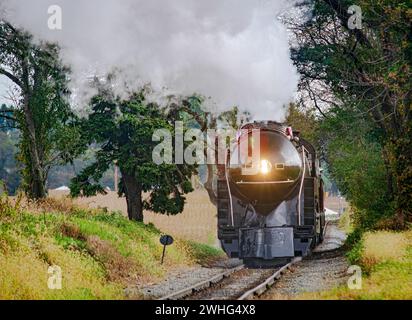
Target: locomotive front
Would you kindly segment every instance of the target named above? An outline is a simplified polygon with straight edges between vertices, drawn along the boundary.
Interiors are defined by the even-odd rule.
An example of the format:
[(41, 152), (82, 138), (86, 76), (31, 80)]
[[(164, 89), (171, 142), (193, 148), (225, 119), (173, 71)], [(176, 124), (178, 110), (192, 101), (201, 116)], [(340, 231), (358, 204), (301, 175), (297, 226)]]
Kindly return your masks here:
[[(313, 173), (310, 153), (293, 133), (291, 128), (274, 122), (267, 123), (255, 123), (244, 126), (236, 140), (228, 152), (226, 165), (222, 168), (218, 185), (218, 204), (219, 234), (223, 249), (232, 257), (239, 257), (247, 263), (261, 267), (267, 265), (271, 266), (294, 256), (298, 253), (303, 255), (307, 254), (315, 236), (315, 219), (309, 225), (305, 219), (305, 193), (307, 198), (315, 199), (314, 189), (305, 187), (305, 183)], [(316, 215), (314, 205), (310, 214)]]
[(281, 203), (286, 199), (289, 199), (298, 185), (302, 174), (302, 159), (296, 148), (287, 136), (281, 132), (264, 129), (254, 129), (241, 135), (235, 144), (233, 150), (230, 154), (230, 162), (227, 168), (229, 175), (230, 182), (233, 186), (232, 191), (233, 195), (246, 202), (252, 203), (255, 210), (259, 215), (267, 216)]

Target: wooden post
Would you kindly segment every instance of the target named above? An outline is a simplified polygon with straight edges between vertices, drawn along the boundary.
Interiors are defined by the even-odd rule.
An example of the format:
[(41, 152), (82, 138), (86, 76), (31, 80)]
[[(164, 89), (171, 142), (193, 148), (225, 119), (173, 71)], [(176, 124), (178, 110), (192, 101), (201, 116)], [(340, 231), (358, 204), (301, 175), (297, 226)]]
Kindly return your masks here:
[(163, 264), (164, 260), (165, 253), (166, 247), (166, 245), (163, 245), (163, 249), (161, 261), (161, 264)]

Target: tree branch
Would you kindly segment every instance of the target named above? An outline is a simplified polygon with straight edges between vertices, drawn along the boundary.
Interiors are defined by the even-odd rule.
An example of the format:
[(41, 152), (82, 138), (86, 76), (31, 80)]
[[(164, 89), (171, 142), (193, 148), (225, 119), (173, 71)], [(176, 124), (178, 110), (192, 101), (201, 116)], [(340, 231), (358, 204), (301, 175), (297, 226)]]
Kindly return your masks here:
[(18, 86), (23, 89), (23, 83), (15, 76), (13, 74), (2, 68), (0, 68), (0, 74), (2, 74), (7, 77), (12, 81)]
[(348, 7), (344, 6), (341, 2), (341, 0), (323, 0), (325, 4), (329, 6), (336, 14), (340, 21), (342, 26), (349, 32), (354, 34), (356, 38), (362, 45), (366, 45), (368, 47), (372, 47), (368, 39), (364, 33), (361, 30), (357, 29), (352, 30), (348, 27), (347, 23), (351, 15), (348, 12)]

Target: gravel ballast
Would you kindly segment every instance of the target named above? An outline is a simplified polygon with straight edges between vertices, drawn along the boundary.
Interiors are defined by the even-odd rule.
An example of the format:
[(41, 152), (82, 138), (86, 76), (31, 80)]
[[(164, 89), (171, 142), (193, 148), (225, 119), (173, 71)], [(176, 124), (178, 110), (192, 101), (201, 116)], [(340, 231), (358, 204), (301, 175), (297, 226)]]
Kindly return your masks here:
[(347, 270), (349, 266), (342, 249), (342, 246), (346, 238), (345, 232), (340, 231), (335, 222), (329, 222), (324, 241), (321, 245), (316, 248), (311, 256), (304, 259), (297, 263), (276, 282), (270, 290), (261, 297), (261, 299), (293, 299), (298, 295), (307, 292), (316, 292), (330, 289), (339, 285), (345, 284), (348, 278)]
[(220, 274), (226, 270), (236, 267), (242, 264), (241, 260), (235, 259), (226, 259), (217, 262), (211, 267), (196, 266), (182, 269), (170, 274), (168, 278), (156, 284), (140, 288), (129, 288), (126, 290), (137, 290), (144, 299), (158, 299), (199, 283), (209, 279), (214, 276)]

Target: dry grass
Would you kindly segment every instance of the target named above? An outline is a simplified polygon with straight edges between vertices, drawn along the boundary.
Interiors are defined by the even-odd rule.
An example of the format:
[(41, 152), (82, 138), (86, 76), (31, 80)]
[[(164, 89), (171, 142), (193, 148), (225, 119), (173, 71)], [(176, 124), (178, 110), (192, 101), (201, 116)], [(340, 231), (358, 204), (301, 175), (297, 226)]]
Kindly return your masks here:
[(80, 229), (78, 226), (68, 222), (63, 222), (60, 227), (60, 231), (62, 235), (67, 237), (83, 241), (87, 240), (85, 236), (81, 233)]
[(381, 232), (366, 233), (363, 239), (363, 253), (361, 259), (361, 264), (369, 270), (375, 265), (393, 260), (402, 260), (406, 255), (408, 245), (411, 245), (411, 241), (407, 238), (408, 233), (397, 233), (386, 231), (379, 231)]
[[(46, 237), (38, 240), (37, 249), (31, 248), (24, 238), (15, 239), (20, 242), (21, 247), (6, 255), (0, 254), (0, 299), (117, 299), (122, 298), (123, 295), (121, 286), (115, 283), (107, 283), (104, 276), (104, 271), (99, 264), (89, 257), (79, 252), (66, 250), (54, 244), (52, 239)], [(62, 290), (50, 290), (47, 286), (47, 280), (49, 276), (47, 272), (50, 264), (61, 266), (62, 272)]]
[(138, 267), (135, 262), (131, 259), (127, 257), (122, 256), (116, 248), (110, 244), (110, 242), (102, 240), (97, 236), (90, 236), (87, 240), (87, 248), (96, 259), (103, 264), (107, 273), (107, 280), (120, 283), (126, 285), (132, 281), (138, 280), (138, 278), (133, 279), (133, 275), (136, 275), (138, 272)]
[(13, 210), (25, 211), (29, 211), (33, 213), (55, 212), (68, 214), (74, 211), (84, 209), (88, 209), (88, 206), (85, 204), (78, 203), (69, 197), (67, 192), (61, 193), (51, 191), (52, 196), (48, 197), (44, 199), (36, 200), (31, 200), (27, 198), (24, 194), (20, 193), (16, 196), (12, 196), (8, 197), (3, 196), (0, 201), (4, 201), (8, 206), (13, 208)]

